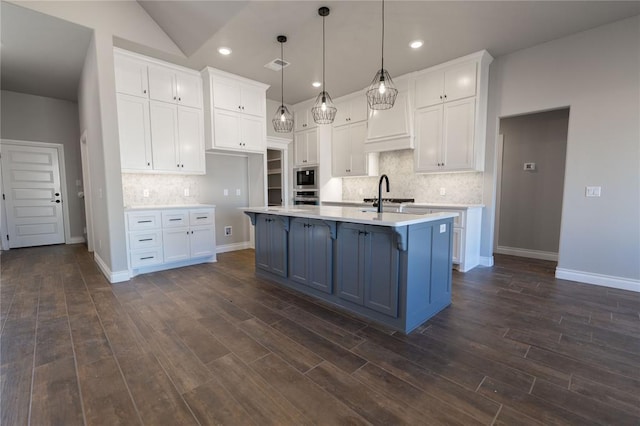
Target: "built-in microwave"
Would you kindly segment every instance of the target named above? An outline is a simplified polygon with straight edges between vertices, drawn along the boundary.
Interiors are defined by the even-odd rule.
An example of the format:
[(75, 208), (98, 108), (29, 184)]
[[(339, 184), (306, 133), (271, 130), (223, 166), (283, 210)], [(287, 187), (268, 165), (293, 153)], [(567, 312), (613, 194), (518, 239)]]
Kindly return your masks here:
[(294, 189), (301, 190), (318, 189), (318, 167), (302, 167), (300, 168), (294, 168), (293, 172), (294, 184)]

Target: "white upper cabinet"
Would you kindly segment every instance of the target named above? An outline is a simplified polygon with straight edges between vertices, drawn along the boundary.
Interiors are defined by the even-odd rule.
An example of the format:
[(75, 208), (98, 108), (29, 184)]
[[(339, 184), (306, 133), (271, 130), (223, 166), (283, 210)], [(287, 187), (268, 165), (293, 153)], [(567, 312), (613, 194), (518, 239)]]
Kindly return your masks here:
[(116, 92), (141, 97), (148, 98), (148, 73), (147, 69), (148, 65), (146, 62), (127, 56), (119, 55), (115, 55), (114, 58), (116, 86)]
[(206, 149), (251, 152), (264, 152), (266, 148), (266, 90), (269, 86), (208, 67), (203, 70), (202, 74), (204, 79), (205, 107)]
[(312, 101), (301, 104), (298, 104), (293, 111), (294, 119), (294, 132), (302, 131), (317, 127), (317, 124), (314, 122), (311, 110), (313, 103)]
[(488, 77), (489, 65), (493, 59), (485, 50), (435, 67), (416, 74), (415, 85), (415, 149), (414, 156), (416, 172), (438, 172), (483, 170), (486, 132)]
[(337, 126), (333, 128), (332, 141), (332, 176), (337, 177), (360, 176), (373, 176), (378, 174), (378, 153), (366, 153), (364, 150), (367, 123), (363, 121), (346, 126)]
[(411, 94), (409, 90), (410, 84), (407, 78), (399, 78), (395, 81), (398, 93), (394, 106), (392, 108), (384, 110), (369, 110), (366, 141), (364, 149), (368, 152), (379, 152), (414, 148), (413, 127), (413, 112)]
[(417, 77), (415, 85), (416, 101), (416, 108), (426, 107), (449, 101), (453, 101), (473, 96), (476, 94), (477, 68), (478, 61), (476, 59), (465, 62), (427, 72)]
[(303, 132), (296, 132), (294, 136), (294, 165), (298, 167), (301, 166), (309, 166), (318, 164), (318, 129), (311, 129)]
[(118, 121), (122, 171), (130, 172), (205, 174), (204, 128), (202, 110), (202, 84), (200, 76), (197, 72), (114, 48), (114, 57), (117, 97)]
[(334, 127), (358, 122), (367, 120), (367, 115), (368, 109), (367, 100), (365, 94), (359, 92), (359, 93), (338, 99), (334, 102), (337, 109), (336, 115), (333, 124)]
[(202, 93), (201, 76), (178, 71), (173, 69), (160, 66), (150, 65), (148, 70), (149, 80), (149, 93), (150, 99), (197, 108), (202, 108)]

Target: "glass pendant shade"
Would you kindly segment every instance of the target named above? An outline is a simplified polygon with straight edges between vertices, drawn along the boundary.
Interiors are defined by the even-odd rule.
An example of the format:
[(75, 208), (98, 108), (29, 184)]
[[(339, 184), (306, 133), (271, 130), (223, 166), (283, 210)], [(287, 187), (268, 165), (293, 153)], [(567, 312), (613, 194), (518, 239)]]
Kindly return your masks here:
[(320, 124), (330, 124), (334, 121), (337, 111), (337, 109), (334, 104), (330, 96), (326, 91), (322, 91), (317, 97), (313, 107), (311, 109), (312, 115), (315, 123)]
[[(284, 104), (284, 66), (281, 70), (281, 104), (276, 111), (272, 123), (275, 131), (279, 133), (291, 133), (294, 125), (293, 116)], [(281, 61), (284, 62), (283, 45), (287, 40), (287, 37), (283, 35), (279, 35), (276, 40), (280, 43), (281, 51)]]
[(281, 133), (290, 133), (293, 129), (294, 124), (293, 117), (286, 106), (282, 104), (277, 110), (272, 120), (273, 126), (275, 131)]
[(367, 90), (366, 95), (369, 107), (374, 110), (383, 110), (393, 108), (398, 92), (387, 70), (381, 68), (376, 74)]

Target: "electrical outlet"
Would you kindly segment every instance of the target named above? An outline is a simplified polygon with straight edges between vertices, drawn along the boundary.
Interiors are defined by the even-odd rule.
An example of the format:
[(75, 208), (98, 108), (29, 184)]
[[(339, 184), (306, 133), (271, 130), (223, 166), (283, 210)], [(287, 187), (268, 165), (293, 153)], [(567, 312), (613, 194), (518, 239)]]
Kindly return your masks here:
[(536, 163), (530, 162), (532, 163), (524, 163), (523, 168), (523, 170), (528, 171), (535, 171), (536, 169)]
[(446, 231), (446, 224), (440, 224), (439, 232), (441, 233), (445, 233)]
[(588, 197), (600, 197), (601, 195), (601, 187), (599, 186), (587, 186), (585, 190), (585, 196)]
[(439, 191), (440, 196), (445, 196), (446, 194), (446, 188), (442, 187), (441, 187)]
[(184, 188), (184, 196), (187, 197), (190, 195), (190, 191), (189, 188)]
[(143, 197), (148, 198), (150, 194), (149, 191), (149, 189), (143, 189)]
[(224, 235), (227, 236), (231, 236), (232, 234), (232, 226), (225, 226), (224, 229)]
[(228, 189), (224, 189), (223, 191), (223, 195), (226, 196), (230, 195), (229, 194), (229, 190)]

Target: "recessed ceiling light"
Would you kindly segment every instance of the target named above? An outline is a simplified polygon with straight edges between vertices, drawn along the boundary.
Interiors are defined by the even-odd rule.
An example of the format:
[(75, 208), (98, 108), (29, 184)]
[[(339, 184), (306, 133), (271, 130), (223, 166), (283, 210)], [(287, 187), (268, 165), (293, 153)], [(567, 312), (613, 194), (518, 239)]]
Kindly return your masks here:
[(223, 55), (227, 55), (231, 54), (232, 50), (230, 48), (224, 47), (220, 47), (218, 50), (219, 53)]
[(410, 47), (414, 49), (417, 49), (423, 46), (423, 44), (424, 44), (422, 40), (415, 40), (409, 43)]
[(321, 86), (322, 84), (321, 82), (315, 81), (317, 82), (313, 82), (312, 85), (313, 87), (317, 88)]

